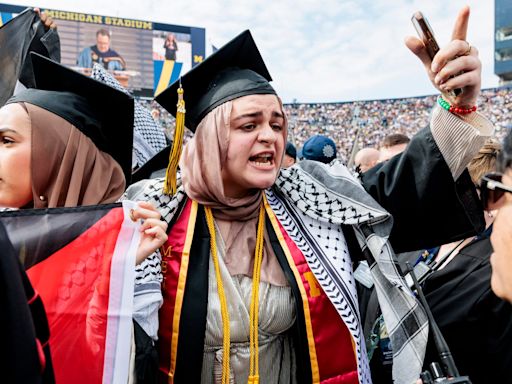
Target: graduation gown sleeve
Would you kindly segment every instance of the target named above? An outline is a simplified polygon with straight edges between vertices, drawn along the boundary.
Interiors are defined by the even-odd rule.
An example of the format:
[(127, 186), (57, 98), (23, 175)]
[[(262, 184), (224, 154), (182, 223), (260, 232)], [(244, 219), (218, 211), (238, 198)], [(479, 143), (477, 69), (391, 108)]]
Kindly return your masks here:
[(478, 120), (478, 126), (473, 122), (467, 122), (439, 108), (433, 113), (432, 128), (424, 129), (415, 135), (404, 152), (362, 174), (363, 187), (395, 218), (390, 240), (396, 253), (431, 247), (464, 238), (484, 230), (483, 210), (468, 172), (463, 170), (493, 130), (485, 119)]

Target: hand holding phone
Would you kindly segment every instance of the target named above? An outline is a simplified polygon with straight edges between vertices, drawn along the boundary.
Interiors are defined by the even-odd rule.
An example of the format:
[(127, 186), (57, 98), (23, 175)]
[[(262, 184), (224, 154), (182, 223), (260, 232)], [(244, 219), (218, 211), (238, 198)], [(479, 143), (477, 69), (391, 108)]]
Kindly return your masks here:
[[(432, 29), (428, 21), (424, 15), (420, 11), (416, 11), (412, 16), (411, 20), (418, 34), (424, 45), (431, 60), (432, 60), (439, 50), (439, 46), (436, 40)], [(462, 89), (454, 89), (453, 91), (449, 92), (450, 96), (455, 97), (462, 93)]]
[[(470, 10), (468, 6), (463, 6), (456, 17), (450, 42), (439, 50), (432, 61), (426, 48), (428, 44), (435, 49), (432, 30), (426, 22), (422, 23), (418, 20), (418, 26), (420, 30), (430, 32), (430, 39), (425, 40), (411, 36), (406, 37), (405, 44), (412, 53), (417, 56), (424, 66), (428, 76), (434, 86), (443, 92), (445, 99), (453, 106), (466, 108), (475, 106), (481, 89), (481, 62), (478, 56), (478, 49), (474, 46), (470, 48), (467, 38)], [(453, 92), (447, 92), (456, 88), (464, 89), (457, 97)], [(423, 15), (417, 19), (425, 19)], [(423, 37), (423, 31), (419, 35)]]
[(435, 38), (431, 27), (428, 21), (420, 11), (418, 11), (413, 14), (411, 20), (415, 28), (418, 35), (423, 42), (427, 50), (429, 56), (432, 61), (439, 50), (439, 47)]

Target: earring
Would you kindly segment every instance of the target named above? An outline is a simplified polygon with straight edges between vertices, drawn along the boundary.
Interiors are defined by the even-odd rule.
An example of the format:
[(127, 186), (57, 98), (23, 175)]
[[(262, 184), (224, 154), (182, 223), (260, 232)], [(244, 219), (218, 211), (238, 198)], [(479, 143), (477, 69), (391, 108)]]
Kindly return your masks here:
[(494, 216), (493, 211), (486, 211), (486, 213), (488, 217), (489, 218), (493, 218)]

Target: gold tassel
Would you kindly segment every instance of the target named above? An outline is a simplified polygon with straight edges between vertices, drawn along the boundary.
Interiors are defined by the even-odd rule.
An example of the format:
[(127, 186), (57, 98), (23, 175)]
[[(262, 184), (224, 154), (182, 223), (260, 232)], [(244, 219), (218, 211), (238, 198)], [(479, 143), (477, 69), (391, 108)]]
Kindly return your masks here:
[(163, 189), (163, 193), (169, 195), (174, 195), (177, 190), (177, 172), (182, 150), (185, 125), (185, 115), (186, 111), (185, 106), (185, 102), (183, 96), (184, 92), (180, 82), (180, 86), (177, 91), (178, 95), (177, 111), (176, 115), (175, 132), (172, 147), (169, 158), (169, 163), (166, 172), (165, 182)]

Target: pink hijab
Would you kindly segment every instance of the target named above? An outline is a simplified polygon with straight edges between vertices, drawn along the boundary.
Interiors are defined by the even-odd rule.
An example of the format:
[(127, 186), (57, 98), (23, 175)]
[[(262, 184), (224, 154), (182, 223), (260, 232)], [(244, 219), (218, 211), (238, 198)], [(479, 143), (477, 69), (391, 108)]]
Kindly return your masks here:
[(121, 166), (109, 155), (99, 150), (92, 140), (63, 118), (40, 107), (27, 103), (20, 103), (27, 111), (31, 121), (32, 153), (31, 165), (33, 197), (33, 208), (72, 207), (76, 206), (112, 203), (118, 200), (125, 188), (125, 179)]
[[(229, 143), (230, 121), (233, 101), (228, 101), (213, 110), (205, 116), (198, 126), (194, 136), (185, 146), (180, 162), (183, 186), (188, 197), (203, 205), (211, 207), (222, 237), (225, 248), (225, 253), (224, 261), (231, 275), (242, 275), (252, 276), (257, 224), (259, 208), (262, 202), (262, 190), (241, 198), (232, 198), (225, 196), (222, 175), (222, 170), (226, 161)], [(286, 286), (287, 282), (279, 263), (270, 245), (267, 232), (265, 234), (265, 243), (261, 274), (261, 280), (275, 285)], [(287, 133), (287, 121), (285, 117), (285, 127), (283, 133), (285, 140)]]

